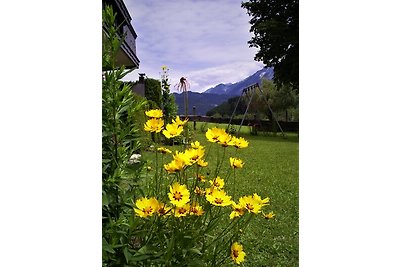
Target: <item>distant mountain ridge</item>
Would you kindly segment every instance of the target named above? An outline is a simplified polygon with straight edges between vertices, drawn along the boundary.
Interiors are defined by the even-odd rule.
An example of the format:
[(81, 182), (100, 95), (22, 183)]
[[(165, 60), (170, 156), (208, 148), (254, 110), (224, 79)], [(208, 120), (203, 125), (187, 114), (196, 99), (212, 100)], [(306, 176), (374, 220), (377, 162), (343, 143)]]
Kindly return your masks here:
[(259, 83), (261, 86), (261, 80), (263, 79), (272, 80), (273, 76), (273, 69), (271, 68), (263, 68), (245, 79), (235, 83), (222, 84), (218, 84), (217, 86), (210, 88), (203, 92), (204, 93), (209, 94), (207, 93), (218, 94), (227, 94), (231, 96), (236, 96), (241, 94), (243, 89), (250, 85), (255, 83)]
[[(210, 110), (226, 101), (230, 98), (236, 96), (241, 95), (243, 89), (247, 87), (252, 84), (257, 83), (261, 84), (262, 79), (272, 80), (273, 76), (273, 68), (263, 68), (250, 76), (238, 82), (234, 83), (219, 84), (214, 87), (208, 89), (202, 93), (188, 91), (189, 97), (188, 109), (189, 115), (193, 114), (193, 106), (196, 106), (196, 115), (204, 115)], [(175, 97), (176, 104), (178, 105), (178, 114), (184, 114), (184, 93), (172, 93)]]
[[(205, 94), (194, 92), (188, 91), (188, 111), (189, 115), (193, 115), (193, 106), (197, 107), (196, 108), (196, 115), (205, 115), (207, 111), (219, 105), (225, 101), (230, 97), (226, 95), (216, 94)], [(178, 106), (178, 114), (184, 114), (184, 93), (173, 93), (174, 97), (175, 97), (175, 101)]]

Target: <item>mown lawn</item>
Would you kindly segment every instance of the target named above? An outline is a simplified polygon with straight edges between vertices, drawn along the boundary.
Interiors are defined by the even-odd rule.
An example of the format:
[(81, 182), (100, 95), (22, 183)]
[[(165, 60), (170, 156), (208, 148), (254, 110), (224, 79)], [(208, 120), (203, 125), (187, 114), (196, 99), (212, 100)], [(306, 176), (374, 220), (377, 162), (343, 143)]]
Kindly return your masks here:
[[(241, 241), (247, 254), (246, 260), (242, 266), (298, 266), (299, 254), (299, 205), (298, 196), (299, 182), (298, 175), (299, 163), (298, 150), (299, 146), (297, 134), (287, 134), (285, 139), (279, 134), (275, 136), (267, 136), (263, 134), (250, 136), (248, 126), (243, 126), (240, 135), (250, 142), (249, 148), (240, 149), (236, 156), (242, 159), (245, 163), (244, 168), (236, 171), (236, 200), (240, 196), (258, 193), (262, 198), (269, 196), (271, 205), (266, 207), (265, 211), (274, 211), (276, 217), (272, 220), (267, 220), (259, 216), (255, 217), (246, 230)], [(222, 156), (222, 149), (215, 144), (207, 142), (204, 131), (216, 125), (197, 123), (197, 131), (192, 131), (192, 138), (207, 147), (211, 146), (211, 152), (207, 160), (210, 164), (209, 169), (213, 170), (217, 160), (217, 152)], [(229, 156), (233, 156), (235, 148), (227, 148), (224, 163), (220, 173), (222, 179), (229, 169)], [(227, 187), (234, 186), (228, 182)], [(228, 181), (233, 182), (232, 177)], [(226, 126), (220, 124), (221, 128)], [(173, 150), (179, 148), (174, 146)]]

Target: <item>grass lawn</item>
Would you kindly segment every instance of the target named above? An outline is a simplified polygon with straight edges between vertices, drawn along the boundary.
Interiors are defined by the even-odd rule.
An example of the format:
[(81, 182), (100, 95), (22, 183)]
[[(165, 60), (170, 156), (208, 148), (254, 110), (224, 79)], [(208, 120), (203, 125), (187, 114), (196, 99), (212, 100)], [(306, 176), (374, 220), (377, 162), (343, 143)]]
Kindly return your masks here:
[[(298, 230), (299, 225), (298, 214), (299, 208), (298, 201), (299, 197), (298, 192), (299, 186), (298, 171), (299, 167), (298, 148), (298, 134), (288, 134), (286, 139), (282, 138), (280, 134), (276, 136), (267, 136), (263, 134), (250, 136), (248, 126), (243, 126), (240, 135), (250, 142), (249, 148), (240, 149), (236, 156), (245, 162), (244, 168), (236, 171), (236, 194), (235, 201), (240, 196), (256, 193), (263, 197), (270, 197), (271, 205), (264, 208), (266, 212), (273, 211), (277, 216), (272, 220), (267, 220), (259, 216), (255, 217), (246, 230), (241, 241), (247, 255), (243, 266), (298, 266), (299, 254), (299, 239)], [(193, 132), (192, 139), (198, 141), (207, 148), (211, 145), (211, 155), (207, 159), (210, 165), (209, 169), (214, 171), (218, 152), (222, 155), (222, 150), (218, 145), (207, 142), (204, 131), (216, 125), (197, 123), (197, 131)], [(223, 167), (220, 173), (222, 179), (229, 169), (229, 156), (233, 156), (235, 148), (227, 148)], [(233, 185), (228, 183), (226, 187), (231, 189)], [(228, 181), (232, 182), (232, 175)], [(225, 127), (223, 124), (218, 127)], [(149, 153), (146, 157), (150, 157)]]

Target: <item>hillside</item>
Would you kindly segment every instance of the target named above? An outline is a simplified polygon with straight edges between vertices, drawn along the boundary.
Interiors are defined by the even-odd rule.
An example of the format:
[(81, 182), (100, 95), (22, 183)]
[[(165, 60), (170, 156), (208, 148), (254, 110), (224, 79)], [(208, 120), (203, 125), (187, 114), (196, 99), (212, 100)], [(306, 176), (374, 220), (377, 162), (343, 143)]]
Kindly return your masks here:
[[(188, 110), (189, 114), (193, 114), (193, 106), (196, 106), (196, 115), (205, 115), (210, 110), (218, 106), (230, 98), (235, 96), (239, 96), (242, 92), (242, 90), (252, 84), (257, 83), (261, 84), (261, 79), (266, 79), (271, 80), (273, 76), (273, 70), (270, 68), (263, 68), (245, 79), (238, 82), (234, 83), (219, 84), (214, 87), (208, 89), (202, 93), (192, 92), (189, 91), (189, 101)], [(178, 114), (184, 114), (184, 108), (183, 104), (184, 102), (182, 93), (174, 93), (175, 98), (178, 106)]]
[[(207, 111), (219, 105), (225, 101), (230, 97), (229, 95), (213, 94), (207, 94), (188, 91), (188, 95), (189, 100), (188, 109), (189, 115), (193, 114), (193, 106), (196, 106), (196, 115), (205, 115)], [(178, 106), (178, 114), (184, 114), (184, 93), (173, 93), (176, 102)]]
[(219, 84), (217, 86), (210, 88), (203, 92), (203, 93), (208, 94), (208, 93), (217, 94), (226, 94), (232, 96), (236, 96), (241, 94), (243, 89), (254, 83), (259, 83), (261, 86), (261, 80), (264, 79), (271, 80), (273, 77), (273, 69), (271, 68), (263, 68), (245, 79), (235, 83)]

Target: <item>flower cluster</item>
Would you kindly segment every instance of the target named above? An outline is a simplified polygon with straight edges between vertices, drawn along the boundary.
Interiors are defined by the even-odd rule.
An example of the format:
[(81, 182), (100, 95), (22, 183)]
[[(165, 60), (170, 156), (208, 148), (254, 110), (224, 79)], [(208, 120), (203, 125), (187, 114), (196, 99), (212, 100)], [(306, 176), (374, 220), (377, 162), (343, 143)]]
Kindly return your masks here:
[(195, 164), (200, 167), (204, 167), (208, 166), (208, 161), (207, 163), (204, 159), (205, 152), (204, 147), (200, 145), (198, 141), (196, 142), (191, 144), (191, 148), (187, 149), (183, 152), (178, 152), (177, 150), (173, 156), (173, 160), (169, 163), (164, 165), (164, 168), (169, 174), (178, 172), (183, 170), (187, 167), (191, 166)]
[[(229, 182), (229, 175), (223, 178), (218, 173), (210, 179), (201, 174), (203, 168), (207, 167), (205, 148), (198, 140), (182, 151), (173, 152), (169, 149), (164, 147), (157, 147), (156, 152), (162, 154), (162, 159), (167, 156), (172, 158), (170, 162), (162, 165), (163, 171), (167, 176), (158, 183), (167, 185), (167, 192), (156, 197), (144, 197), (136, 200), (134, 211), (140, 218), (146, 218), (155, 215), (162, 217), (171, 215), (179, 221), (184, 220), (183, 217), (211, 215), (211, 209), (224, 210), (234, 224), (240, 221), (242, 217), (261, 214), (266, 219), (273, 219), (275, 215), (272, 211), (266, 214), (262, 213), (262, 207), (269, 205), (269, 198), (263, 198), (256, 193), (250, 195), (240, 196), (235, 202), (235, 180)], [(145, 131), (161, 133), (167, 138), (172, 138), (180, 135), (187, 120), (182, 121), (178, 116), (164, 128), (164, 123), (161, 110), (150, 110), (145, 113), (151, 118), (144, 125)], [(223, 147), (247, 148), (249, 144), (244, 138), (232, 136), (223, 129), (214, 127), (206, 132), (206, 137), (208, 141), (219, 144)], [(231, 246), (231, 258), (236, 265), (244, 261), (246, 254), (239, 243), (235, 242)], [(230, 165), (234, 170), (243, 168), (244, 163), (240, 158), (230, 157)], [(209, 217), (205, 216), (204, 224)], [(192, 177), (190, 170), (194, 172)], [(234, 193), (231, 196), (228, 192)], [(206, 172), (208, 176), (211, 172)]]
[(209, 129), (207, 130), (206, 134), (206, 138), (211, 142), (220, 144), (224, 147), (232, 146), (238, 148), (245, 148), (249, 145), (248, 141), (241, 137), (238, 138), (229, 134), (223, 129), (214, 127), (215, 128)]
[(162, 134), (168, 139), (179, 136), (183, 131), (183, 127), (189, 119), (186, 119), (182, 121), (179, 117), (180, 116), (176, 116), (176, 119), (172, 120), (172, 123), (167, 124), (164, 129), (164, 127), (163, 112), (159, 109), (155, 109), (147, 111), (144, 113), (150, 118), (144, 125), (144, 129), (145, 131), (158, 133), (162, 131)]

